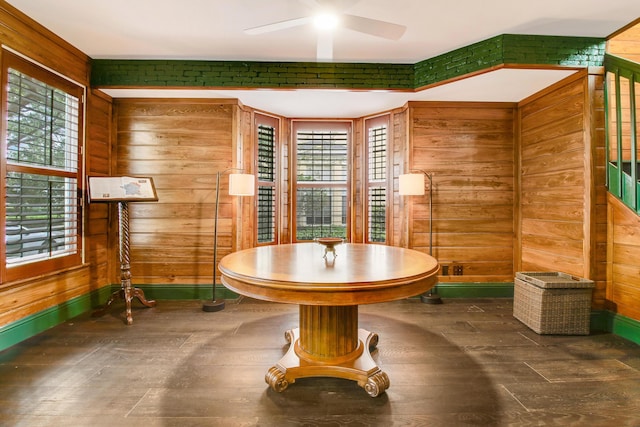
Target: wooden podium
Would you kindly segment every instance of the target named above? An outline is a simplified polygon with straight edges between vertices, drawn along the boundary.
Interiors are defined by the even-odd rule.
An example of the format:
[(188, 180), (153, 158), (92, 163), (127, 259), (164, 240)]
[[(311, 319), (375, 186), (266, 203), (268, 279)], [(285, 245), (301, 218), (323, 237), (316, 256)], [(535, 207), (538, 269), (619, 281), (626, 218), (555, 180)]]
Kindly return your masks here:
[(111, 297), (103, 307), (93, 312), (93, 316), (103, 316), (115, 300), (124, 300), (126, 309), (126, 323), (130, 326), (133, 322), (131, 304), (133, 298), (137, 298), (142, 304), (148, 307), (156, 306), (156, 301), (146, 299), (142, 290), (131, 286), (129, 227), (129, 219), (128, 202), (153, 202), (159, 200), (151, 177), (134, 177), (122, 176), (120, 177), (89, 177), (88, 181), (89, 195), (89, 202), (117, 203), (118, 207), (119, 233), (119, 248), (121, 289), (112, 293)]

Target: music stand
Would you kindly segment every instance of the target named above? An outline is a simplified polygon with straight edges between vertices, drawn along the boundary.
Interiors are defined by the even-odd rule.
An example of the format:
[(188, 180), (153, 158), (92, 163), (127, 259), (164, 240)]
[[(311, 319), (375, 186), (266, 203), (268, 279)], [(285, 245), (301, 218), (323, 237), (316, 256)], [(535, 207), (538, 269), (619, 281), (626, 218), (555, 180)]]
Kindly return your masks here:
[(103, 316), (115, 300), (121, 299), (125, 301), (126, 313), (126, 321), (129, 326), (133, 323), (131, 305), (132, 298), (137, 298), (144, 306), (151, 307), (156, 306), (156, 301), (146, 299), (142, 290), (131, 286), (130, 258), (129, 251), (130, 247), (129, 236), (129, 217), (128, 202), (156, 202), (158, 198), (152, 178), (148, 177), (138, 177), (121, 176), (117, 177), (88, 177), (89, 202), (117, 203), (118, 207), (119, 233), (119, 248), (121, 288), (113, 293), (105, 305), (101, 308), (94, 311), (93, 316)]

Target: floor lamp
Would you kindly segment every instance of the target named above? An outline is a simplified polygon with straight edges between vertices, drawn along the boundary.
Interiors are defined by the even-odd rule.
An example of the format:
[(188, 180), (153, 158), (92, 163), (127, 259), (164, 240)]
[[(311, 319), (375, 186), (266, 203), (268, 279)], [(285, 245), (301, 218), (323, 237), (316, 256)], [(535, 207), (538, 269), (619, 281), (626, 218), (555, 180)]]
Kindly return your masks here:
[[(216, 183), (215, 217), (214, 228), (214, 244), (213, 267), (212, 290), (212, 299), (203, 303), (202, 310), (206, 312), (215, 312), (223, 310), (225, 306), (225, 302), (224, 298), (216, 299), (216, 277), (217, 255), (217, 250), (218, 238), (217, 240), (218, 226), (219, 196), (220, 192), (220, 182), (221, 176), (227, 172), (234, 171), (243, 171), (243, 169), (234, 168), (230, 168), (225, 170), (217, 172)], [(237, 173), (229, 173), (229, 195), (234, 196), (254, 196), (255, 177), (251, 174)]]
[[(425, 176), (429, 181), (429, 255), (433, 256), (433, 206), (432, 200), (433, 198), (433, 187), (432, 174), (426, 172), (422, 170), (417, 170), (399, 176), (399, 193), (401, 196), (416, 195), (425, 195)], [(443, 303), (436, 290), (437, 285), (426, 293), (420, 296), (423, 303), (435, 304), (439, 304)]]

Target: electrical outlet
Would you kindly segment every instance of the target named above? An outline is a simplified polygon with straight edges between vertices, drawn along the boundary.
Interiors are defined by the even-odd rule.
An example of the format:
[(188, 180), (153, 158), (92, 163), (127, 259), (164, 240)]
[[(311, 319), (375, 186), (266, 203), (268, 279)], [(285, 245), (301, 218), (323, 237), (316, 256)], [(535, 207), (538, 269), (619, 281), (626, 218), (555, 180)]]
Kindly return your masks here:
[(453, 268), (453, 275), (463, 275), (463, 266), (461, 265), (454, 265)]
[(449, 275), (449, 266), (447, 265), (442, 265), (442, 275), (445, 276)]

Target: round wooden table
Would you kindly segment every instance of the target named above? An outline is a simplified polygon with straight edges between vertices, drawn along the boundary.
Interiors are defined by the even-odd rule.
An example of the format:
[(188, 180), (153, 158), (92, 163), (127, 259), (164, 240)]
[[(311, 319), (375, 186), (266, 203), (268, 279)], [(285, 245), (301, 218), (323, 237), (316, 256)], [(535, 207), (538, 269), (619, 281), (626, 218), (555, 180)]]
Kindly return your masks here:
[(239, 251), (226, 256), (220, 262), (221, 280), (226, 287), (242, 295), (269, 301), (298, 304), (300, 308), (299, 327), (285, 332), (285, 337), (291, 345), (281, 360), (266, 373), (265, 380), (276, 391), (281, 392), (298, 378), (320, 376), (336, 377), (354, 380), (372, 397), (378, 396), (389, 387), (389, 377), (377, 365), (371, 356), (378, 343), (378, 335), (358, 327), (358, 305), (396, 300), (424, 293), (437, 283), (438, 262), (432, 257), (419, 251), (390, 246), (361, 244), (343, 244), (335, 246), (335, 254), (325, 254), (325, 247), (317, 243), (301, 243), (260, 247)]

